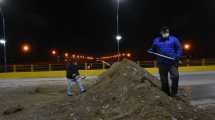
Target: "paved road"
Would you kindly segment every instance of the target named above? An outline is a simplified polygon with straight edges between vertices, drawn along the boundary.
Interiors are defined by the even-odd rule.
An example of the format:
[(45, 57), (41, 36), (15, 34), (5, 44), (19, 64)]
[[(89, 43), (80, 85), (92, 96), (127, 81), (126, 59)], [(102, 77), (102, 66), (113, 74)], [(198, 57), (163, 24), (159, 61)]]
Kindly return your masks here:
[[(185, 73), (181, 73), (180, 76), (180, 85), (183, 86), (190, 86), (192, 89), (192, 97), (193, 101), (192, 104), (198, 104), (215, 103), (215, 71), (209, 71), (207, 72), (203, 72)], [(0, 88), (16, 87), (33, 86), (39, 85), (42, 84), (56, 85), (61, 85), (65, 84), (65, 82), (64, 78), (41, 78), (39, 79), (23, 79), (5, 80), (1, 80), (0, 78)], [(94, 79), (97, 77), (90, 77), (87, 79)], [(158, 76), (157, 74), (156, 76)]]
[[(207, 72), (201, 72), (185, 73), (181, 73), (180, 76), (180, 86), (187, 86), (191, 87), (192, 91), (192, 104), (196, 105), (197, 104), (204, 104), (215, 103), (215, 71), (209, 71)], [(158, 76), (157, 73), (156, 76)]]
[[(3, 88), (9, 88), (24, 87), (31, 86), (46, 85), (65, 85), (66, 83), (66, 82), (65, 78), (36, 78), (26, 79), (28, 78), (22, 79), (1, 79), (0, 77), (0, 89)], [(94, 80), (98, 78), (95, 76), (90, 76), (85, 79), (90, 80)]]
[(192, 90), (192, 97), (193, 101), (192, 104), (200, 104), (215, 103), (215, 71), (213, 72), (201, 72), (185, 74), (181, 74), (181, 78), (180, 85), (185, 86), (191, 86)]

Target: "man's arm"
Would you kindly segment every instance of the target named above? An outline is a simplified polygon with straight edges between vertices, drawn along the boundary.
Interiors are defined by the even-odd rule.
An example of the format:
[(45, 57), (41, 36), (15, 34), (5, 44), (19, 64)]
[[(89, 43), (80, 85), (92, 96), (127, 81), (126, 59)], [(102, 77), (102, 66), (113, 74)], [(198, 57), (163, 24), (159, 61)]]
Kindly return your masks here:
[(148, 51), (155, 52), (157, 52), (156, 47), (156, 38), (155, 41), (154, 39), (151, 47)]

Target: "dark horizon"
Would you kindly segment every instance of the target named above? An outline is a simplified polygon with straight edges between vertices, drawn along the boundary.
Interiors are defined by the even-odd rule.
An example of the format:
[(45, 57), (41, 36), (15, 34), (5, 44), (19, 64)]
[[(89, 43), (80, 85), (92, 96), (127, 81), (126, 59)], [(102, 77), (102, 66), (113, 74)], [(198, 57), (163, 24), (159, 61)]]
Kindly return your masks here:
[[(2, 6), (6, 19), (6, 26), (8, 45), (7, 49), (8, 55), (8, 62), (11, 63), (22, 62), (23, 60), (34, 61), (46, 61), (50, 60), (49, 50), (54, 48), (64, 52), (76, 52), (88, 55), (97, 56), (104, 56), (116, 52), (116, 41), (114, 38), (116, 34), (116, 0), (97, 0), (91, 1), (87, 0), (71, 1), (61, 1), (23, 0), (7, 0)], [(181, 43), (187, 42), (192, 43), (192, 51), (189, 53), (195, 58), (215, 58), (214, 40), (215, 14), (215, 2), (207, 0), (203, 1), (192, 1), (178, 0), (174, 1), (150, 0), (137, 0), (133, 1), (129, 0), (121, 0), (120, 5), (119, 19), (120, 29), (123, 39), (120, 45), (122, 51), (130, 51), (140, 59), (147, 59), (152, 57), (146, 53), (146, 49), (150, 48), (152, 41), (159, 33), (159, 28), (165, 25), (170, 27), (173, 34), (180, 38)], [(28, 55), (22, 54), (20, 51), (20, 45), (23, 43), (30, 43), (32, 46), (32, 52)], [(1, 45), (1, 56), (3, 56), (3, 49)]]

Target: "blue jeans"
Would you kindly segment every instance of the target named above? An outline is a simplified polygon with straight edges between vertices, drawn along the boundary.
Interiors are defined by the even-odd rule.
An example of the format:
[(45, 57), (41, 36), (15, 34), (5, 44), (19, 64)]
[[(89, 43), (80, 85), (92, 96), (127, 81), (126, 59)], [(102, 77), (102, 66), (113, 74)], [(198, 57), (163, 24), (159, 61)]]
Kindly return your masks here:
[(69, 79), (71, 78), (66, 78), (67, 80), (67, 95), (73, 95), (72, 92), (72, 88), (73, 82), (77, 82), (76, 83), (78, 86), (81, 92), (84, 91), (85, 91), (85, 89), (81, 82), (81, 78)]

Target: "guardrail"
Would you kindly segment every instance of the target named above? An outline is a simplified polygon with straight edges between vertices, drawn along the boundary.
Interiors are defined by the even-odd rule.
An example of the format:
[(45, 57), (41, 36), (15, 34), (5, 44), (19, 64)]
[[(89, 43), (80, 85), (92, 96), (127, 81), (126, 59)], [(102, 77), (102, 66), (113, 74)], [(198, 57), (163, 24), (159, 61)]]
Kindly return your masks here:
[[(8, 65), (7, 68), (7, 72), (32, 72), (49, 71), (60, 71), (65, 70), (65, 65), (63, 64), (36, 64), (38, 65), (33, 64), (31, 65)], [(215, 65), (215, 59), (200, 59), (194, 60), (188, 59), (184, 59), (183, 62), (184, 63), (180, 66), (200, 66)], [(105, 69), (109, 67), (104, 64), (105, 63), (96, 62), (94, 63), (84, 63), (80, 64), (80, 68), (83, 70), (90, 70)], [(143, 67), (148, 68), (157, 67), (157, 63), (154, 59), (154, 61), (137, 61), (137, 63)], [(0, 72), (4, 72), (4, 66), (2, 65), (0, 65)]]
[[(61, 71), (66, 69), (65, 64), (31, 64), (29, 65), (8, 65), (7, 68), (7, 72), (34, 72), (51, 71)], [(109, 67), (107, 66), (103, 63), (81, 63), (83, 64), (79, 64), (81, 70), (90, 70), (105, 69)], [(3, 72), (4, 72), (5, 68), (4, 70), (4, 65), (0, 65), (0, 73)]]
[[(182, 61), (182, 65), (179, 66), (202, 66), (215, 65), (215, 59), (183, 59)], [(139, 64), (143, 67), (148, 68), (153, 67), (157, 67), (157, 61), (155, 60), (153, 61), (144, 61), (136, 62)]]

